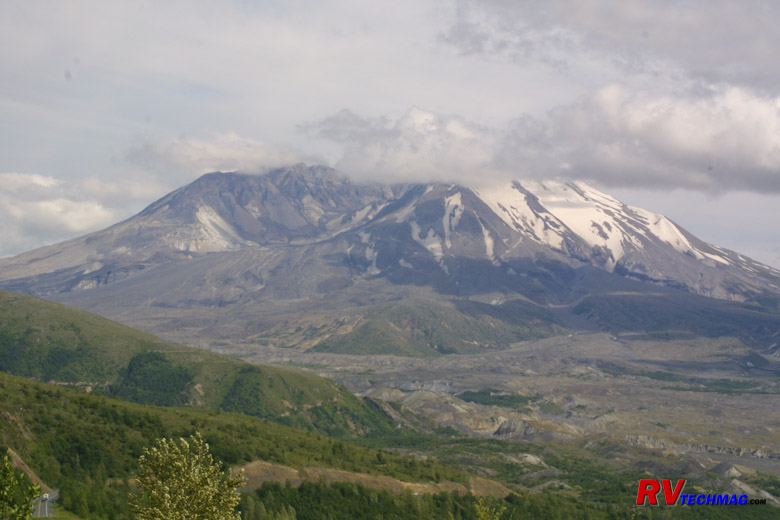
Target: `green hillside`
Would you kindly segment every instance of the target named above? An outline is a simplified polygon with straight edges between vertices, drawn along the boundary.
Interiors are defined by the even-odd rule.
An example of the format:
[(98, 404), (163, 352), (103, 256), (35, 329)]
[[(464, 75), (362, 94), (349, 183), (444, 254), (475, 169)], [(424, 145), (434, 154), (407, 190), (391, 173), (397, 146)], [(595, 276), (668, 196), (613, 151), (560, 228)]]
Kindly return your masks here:
[(563, 329), (556, 324), (552, 314), (534, 305), (523, 303), (514, 303), (512, 307), (494, 306), (474, 301), (460, 301), (452, 303), (445, 303), (429, 300), (410, 300), (400, 303), (379, 305), (364, 314), (362, 323), (346, 334), (330, 336), (316, 345), (313, 351), (346, 354), (384, 354), (423, 357), (457, 353), (462, 354), (482, 352), (488, 349), (505, 348), (515, 342), (540, 338), (562, 333)]
[(303, 371), (255, 365), (227, 356), (168, 342), (154, 336), (92, 314), (42, 299), (0, 290), (0, 371), (113, 396), (137, 403), (168, 406), (181, 405), (219, 409), (267, 418), (288, 425), (317, 430), (328, 435), (349, 436), (376, 434), (392, 431), (393, 426), (384, 415), (334, 382)]
[[(141, 405), (0, 373), (0, 452), (12, 447), (47, 485), (61, 490), (58, 506), (87, 519), (129, 520), (127, 498), (132, 489), (127, 479), (136, 471), (138, 455), (158, 437), (177, 438), (199, 431), (209, 443), (214, 456), (232, 466), (259, 459), (296, 468), (318, 466), (391, 477), (410, 482), (452, 481), (464, 483), (470, 476), (460, 470), (410, 455), (400, 456), (386, 450), (374, 450), (245, 415), (185, 407), (157, 407)], [(298, 518), (435, 519), (477, 519), (474, 496), (449, 493), (414, 495), (408, 492), (396, 495), (356, 483), (305, 482), (297, 488), (271, 482), (242, 499), (243, 518), (266, 518), (257, 514), (261, 507), (273, 515), (294, 508)], [(591, 482), (585, 489), (605, 484), (604, 477), (624, 488), (617, 502), (592, 502), (590, 492), (578, 497), (565, 492), (524, 493), (488, 503), (507, 508), (504, 518), (616, 519), (649, 518), (780, 518), (780, 510), (772, 507), (666, 508), (633, 508), (628, 501), (635, 492), (635, 478), (582, 471), (580, 477)], [(478, 441), (467, 440), (471, 457)]]
[(320, 466), (393, 477), (409, 481), (447, 480), (465, 482), (465, 472), (409, 456), (398, 456), (386, 451), (364, 448), (309, 432), (294, 429), (246, 415), (185, 407), (155, 407), (130, 403), (116, 399), (0, 373), (0, 449), (4, 454), (8, 446), (16, 451), (45, 483), (62, 491), (62, 506), (84, 517), (90, 512), (102, 517), (116, 515), (126, 501), (127, 487), (123, 480), (134, 473), (138, 456), (157, 438), (189, 436), (198, 430), (210, 444), (212, 453), (226, 463), (232, 465), (260, 459), (293, 467)]

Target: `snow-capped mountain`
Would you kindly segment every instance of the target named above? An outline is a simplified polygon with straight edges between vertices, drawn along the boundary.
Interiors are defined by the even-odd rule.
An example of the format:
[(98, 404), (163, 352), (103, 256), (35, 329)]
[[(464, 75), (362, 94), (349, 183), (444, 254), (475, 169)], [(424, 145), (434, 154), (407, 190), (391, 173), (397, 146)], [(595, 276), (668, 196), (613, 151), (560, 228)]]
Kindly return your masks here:
[[(766, 281), (776, 291), (779, 271), (731, 251), (701, 241), (662, 215), (638, 207), (628, 206), (582, 182), (548, 182), (518, 181), (505, 186), (473, 190), (510, 227), (553, 249), (577, 258), (587, 258), (590, 263), (606, 270), (661, 283), (679, 283), (693, 292), (720, 298), (742, 298), (740, 292), (724, 283), (722, 271), (726, 270), (741, 279), (743, 290), (753, 286), (758, 291)], [(762, 280), (755, 286), (750, 279), (755, 276)]]
[[(518, 181), (498, 186), (462, 186), (450, 184), (353, 184), (327, 167), (297, 165), (260, 176), (231, 173), (210, 173), (158, 200), (136, 216), (104, 230), (0, 261), (0, 288), (46, 296), (155, 330), (166, 310), (229, 308), (237, 312), (219, 319), (237, 321), (242, 311), (253, 318), (262, 306), (282, 307), (280, 301), (317, 310), (338, 305), (348, 314), (357, 306), (404, 299), (411, 292), (448, 300), (477, 300), (494, 304), (521, 299), (542, 309), (573, 308), (582, 299), (595, 294), (623, 295), (684, 293), (748, 303), (776, 313), (780, 299), (780, 272), (735, 253), (701, 241), (661, 215), (625, 204), (581, 182)], [(180, 321), (166, 326), (172, 330), (182, 326)]]

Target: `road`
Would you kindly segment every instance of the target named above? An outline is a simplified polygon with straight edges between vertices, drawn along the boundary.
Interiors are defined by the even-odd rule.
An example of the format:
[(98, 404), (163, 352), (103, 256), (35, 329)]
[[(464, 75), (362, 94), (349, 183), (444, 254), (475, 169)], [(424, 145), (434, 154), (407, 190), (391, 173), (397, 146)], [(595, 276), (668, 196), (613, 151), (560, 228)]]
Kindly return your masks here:
[(32, 518), (39, 518), (54, 517), (54, 504), (59, 497), (59, 490), (55, 490), (51, 492), (44, 494), (33, 501), (33, 511)]

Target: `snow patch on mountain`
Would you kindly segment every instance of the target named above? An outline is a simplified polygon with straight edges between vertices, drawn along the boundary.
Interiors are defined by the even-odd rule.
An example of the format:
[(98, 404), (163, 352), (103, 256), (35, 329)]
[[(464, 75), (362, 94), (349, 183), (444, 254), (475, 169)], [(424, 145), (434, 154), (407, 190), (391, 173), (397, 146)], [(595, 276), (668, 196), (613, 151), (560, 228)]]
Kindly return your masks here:
[(443, 254), (442, 240), (435, 232), (432, 228), (429, 228), (425, 236), (421, 238), (421, 229), (418, 223), (414, 220), (410, 220), (409, 223), (411, 227), (411, 235), (413, 239), (427, 249), (434, 257), (437, 262), (441, 261)]
[(202, 206), (197, 208), (195, 216), (200, 225), (198, 236), (192, 237), (188, 239), (178, 240), (176, 245), (179, 250), (186, 251), (197, 251), (201, 252), (233, 250), (237, 249), (242, 245), (247, 245), (247, 242), (242, 239), (232, 226), (223, 219), (214, 209), (209, 206)]
[(684, 253), (691, 252), (694, 248), (677, 227), (664, 216), (636, 207), (630, 207), (631, 211), (642, 219), (652, 234), (661, 240), (669, 244), (678, 251)]
[(447, 248), (451, 248), (450, 234), (459, 223), (463, 210), (463, 206), (461, 200), (461, 193), (459, 192), (445, 198), (445, 212), (443, 217), (444, 241)]
[[(664, 216), (636, 207), (630, 207), (631, 211), (642, 218), (643, 218), (649, 230), (654, 236), (670, 245), (679, 252), (692, 255), (699, 260), (708, 260), (727, 265), (735, 265), (726, 254), (713, 254), (693, 246), (677, 226)], [(715, 246), (711, 246), (711, 248), (723, 253), (723, 251)]]
[(377, 266), (378, 252), (374, 249), (373, 244), (366, 247), (365, 256), (367, 260), (371, 262), (370, 266), (367, 269), (367, 273), (372, 276), (380, 274), (381, 270)]
[[(607, 263), (610, 268), (623, 257), (629, 244), (639, 246), (638, 242), (629, 234), (622, 232), (621, 222), (615, 217), (619, 203), (605, 196), (599, 201), (588, 197), (573, 185), (555, 182), (540, 183), (528, 182), (523, 185), (530, 192), (534, 194), (541, 205), (587, 244), (591, 247), (601, 246), (612, 254)], [(560, 228), (559, 232), (563, 234), (564, 230)]]
[(560, 233), (555, 230), (561, 227), (561, 223), (543, 208), (539, 211), (532, 209), (526, 195), (517, 189), (514, 184), (471, 189), (488, 207), (512, 229), (529, 235), (537, 241), (557, 249), (562, 248), (563, 240)]
[(496, 258), (494, 246), (494, 241), (491, 235), (489, 230), (485, 228), (485, 227), (481, 220), (478, 221), (481, 227), (485, 246), (486, 254), (490, 259), (492, 264), (497, 266), (501, 264)]
[(379, 208), (374, 209), (370, 204), (359, 210), (352, 216), (346, 220), (339, 218), (335, 219), (328, 224), (328, 228), (335, 232), (339, 232), (347, 230), (353, 227), (355, 224), (360, 222), (367, 218), (371, 218), (384, 204)]
[(401, 258), (398, 262), (400, 266), (409, 269), (413, 269), (414, 265)]
[(701, 261), (734, 265), (726, 253), (713, 248), (709, 252), (695, 247), (675, 224), (662, 215), (639, 208), (628, 206), (581, 181), (572, 182), (550, 181), (541, 182), (525, 180), (499, 186), (474, 189), (474, 193), (500, 218), (514, 230), (525, 233), (538, 242), (559, 250), (566, 239), (577, 238), (593, 250), (599, 248), (607, 255), (601, 255), (606, 269), (611, 270), (631, 252), (644, 250), (652, 241), (666, 243), (679, 252), (690, 255)]
[(406, 222), (414, 212), (416, 205), (416, 200), (411, 202), (402, 208), (395, 212), (395, 221), (399, 223)]

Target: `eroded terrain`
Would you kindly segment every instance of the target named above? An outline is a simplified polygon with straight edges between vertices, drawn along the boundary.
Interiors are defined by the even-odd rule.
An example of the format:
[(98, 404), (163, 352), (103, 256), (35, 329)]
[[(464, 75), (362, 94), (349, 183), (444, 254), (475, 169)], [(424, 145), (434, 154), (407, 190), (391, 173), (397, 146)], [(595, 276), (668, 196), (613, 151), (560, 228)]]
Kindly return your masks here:
[[(485, 475), (495, 474), (497, 462), (517, 474), (518, 485), (550, 487), (567, 485), (550, 460), (557, 460), (560, 452), (582, 456), (620, 471), (667, 473), (670, 478), (690, 478), (709, 488), (741, 489), (747, 486), (755, 495), (774, 496), (746, 482), (761, 480), (764, 473), (780, 475), (780, 378), (780, 359), (760, 355), (734, 338), (649, 337), (636, 334), (614, 335), (593, 333), (569, 335), (519, 343), (506, 350), (480, 354), (417, 358), (390, 356), (350, 356), (268, 348), (240, 353), (251, 361), (302, 367), (343, 383), (351, 390), (384, 405), (386, 411), (415, 428), (448, 427), (471, 438), (504, 441), (506, 448), (493, 448), (493, 453), (460, 462), (484, 467)], [(552, 457), (543, 450), (558, 450)]]

